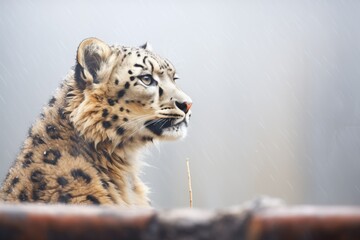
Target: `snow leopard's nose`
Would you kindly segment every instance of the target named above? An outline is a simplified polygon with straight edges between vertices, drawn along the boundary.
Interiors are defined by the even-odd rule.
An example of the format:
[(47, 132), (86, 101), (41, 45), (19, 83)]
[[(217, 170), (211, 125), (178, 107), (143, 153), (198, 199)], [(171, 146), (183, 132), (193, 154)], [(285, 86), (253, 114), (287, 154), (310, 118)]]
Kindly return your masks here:
[(192, 102), (185, 102), (181, 103), (177, 101), (175, 103), (177, 107), (181, 110), (186, 114), (190, 109), (192, 105)]

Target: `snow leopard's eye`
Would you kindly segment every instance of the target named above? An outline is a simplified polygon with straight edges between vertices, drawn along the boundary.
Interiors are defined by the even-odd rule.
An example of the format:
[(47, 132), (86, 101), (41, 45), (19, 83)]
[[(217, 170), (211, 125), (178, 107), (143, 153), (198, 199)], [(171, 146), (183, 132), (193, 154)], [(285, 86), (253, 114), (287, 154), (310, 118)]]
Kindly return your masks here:
[(148, 74), (144, 75), (142, 75), (138, 76), (138, 77), (145, 86), (155, 86), (157, 85), (157, 81), (153, 79), (155, 78), (152, 77), (152, 75)]

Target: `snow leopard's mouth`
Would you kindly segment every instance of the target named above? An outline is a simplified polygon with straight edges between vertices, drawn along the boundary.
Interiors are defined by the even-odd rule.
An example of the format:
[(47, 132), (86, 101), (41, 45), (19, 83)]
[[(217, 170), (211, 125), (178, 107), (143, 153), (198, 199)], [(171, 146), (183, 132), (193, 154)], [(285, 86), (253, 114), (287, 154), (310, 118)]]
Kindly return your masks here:
[(178, 122), (176, 121), (179, 119), (169, 118), (162, 118), (164, 119), (154, 120), (150, 120), (146, 122), (145, 123), (146, 129), (147, 127), (150, 131), (159, 136), (165, 131), (168, 130), (172, 130), (177, 131), (181, 126), (182, 125), (188, 126), (188, 124), (185, 117), (182, 121)]

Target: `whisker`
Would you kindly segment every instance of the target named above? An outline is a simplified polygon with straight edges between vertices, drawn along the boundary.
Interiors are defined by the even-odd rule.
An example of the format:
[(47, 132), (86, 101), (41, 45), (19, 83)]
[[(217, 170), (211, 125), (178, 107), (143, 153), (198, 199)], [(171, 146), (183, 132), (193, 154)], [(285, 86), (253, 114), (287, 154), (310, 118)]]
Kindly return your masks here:
[(163, 119), (155, 119), (150, 121), (146, 124), (145, 124), (131, 133), (129, 136), (130, 139), (135, 133), (136, 133), (140, 131), (144, 128), (151, 124), (152, 124), (158, 121), (160, 121)]
[(167, 122), (168, 121), (172, 121), (168, 119), (164, 119), (164, 123), (159, 127), (162, 128)]

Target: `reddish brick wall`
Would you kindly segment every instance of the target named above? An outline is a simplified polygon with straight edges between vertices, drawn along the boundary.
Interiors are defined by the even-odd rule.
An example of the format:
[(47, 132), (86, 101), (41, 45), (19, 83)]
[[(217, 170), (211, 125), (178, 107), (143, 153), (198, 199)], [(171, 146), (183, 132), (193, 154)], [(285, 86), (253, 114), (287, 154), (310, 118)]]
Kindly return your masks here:
[(360, 208), (354, 208), (338, 207), (334, 208), (314, 207), (287, 207), (253, 210), (249, 208), (230, 209), (221, 211), (213, 211), (190, 209), (181, 209), (165, 211), (139, 210), (123, 210), (112, 207), (98, 207), (51, 205), (0, 205), (0, 239), (34, 239), (38, 240), (47, 239), (139, 239), (150, 240), (161, 239), (186, 240), (199, 239), (219, 239), (223, 240), (232, 239), (287, 239), (324, 239), (328, 240), (337, 239), (360, 239)]

